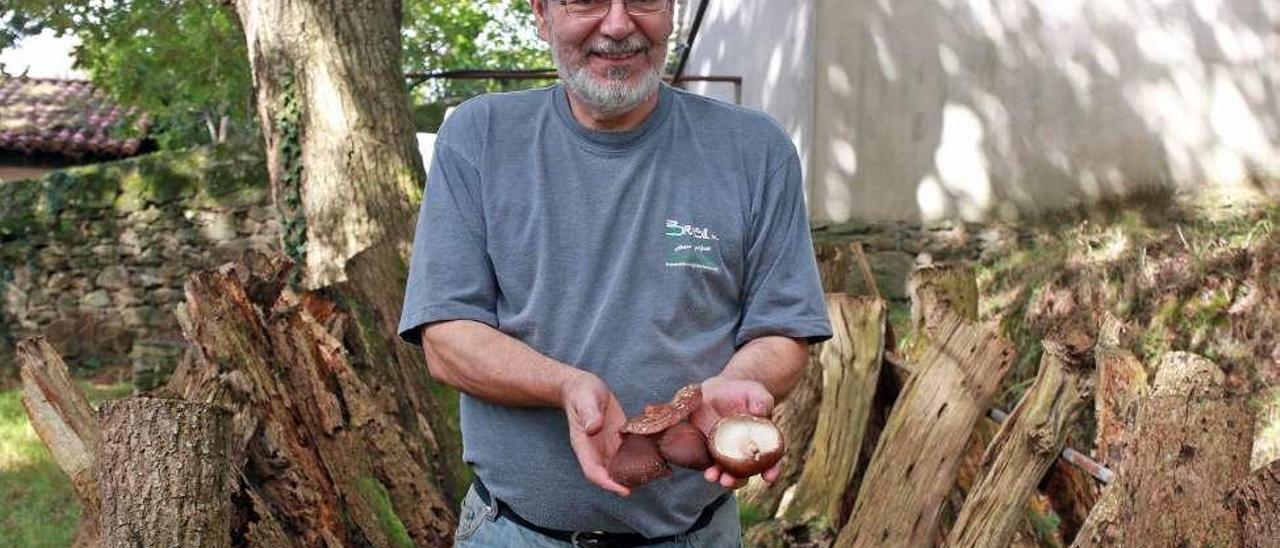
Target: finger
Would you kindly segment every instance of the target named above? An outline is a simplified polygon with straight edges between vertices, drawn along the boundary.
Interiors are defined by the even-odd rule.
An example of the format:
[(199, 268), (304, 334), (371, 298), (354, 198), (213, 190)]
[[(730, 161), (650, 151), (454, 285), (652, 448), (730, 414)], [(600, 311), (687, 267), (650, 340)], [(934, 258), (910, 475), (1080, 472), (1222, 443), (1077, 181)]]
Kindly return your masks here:
[(782, 461), (781, 461), (764, 472), (760, 477), (769, 484), (773, 484), (777, 480), (781, 473), (782, 467)]
[(720, 478), (721, 474), (717, 466), (713, 466), (704, 470), (704, 479), (711, 483), (718, 483)]
[(740, 483), (738, 479), (727, 473), (721, 473), (718, 483), (728, 489), (737, 489), (746, 483), (744, 481)]
[(605, 468), (601, 466), (584, 466), (584, 473), (588, 480), (601, 488), (619, 495), (625, 497), (630, 495), (630, 489), (618, 483), (611, 478)]

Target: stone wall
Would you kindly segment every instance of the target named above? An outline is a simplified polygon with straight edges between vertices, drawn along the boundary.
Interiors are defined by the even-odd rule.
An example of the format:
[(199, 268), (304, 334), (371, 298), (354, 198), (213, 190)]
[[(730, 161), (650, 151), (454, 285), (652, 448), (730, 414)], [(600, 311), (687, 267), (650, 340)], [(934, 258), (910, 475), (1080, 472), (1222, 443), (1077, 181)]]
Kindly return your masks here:
[(12, 344), (24, 337), (43, 333), (65, 355), (69, 363), (81, 370), (126, 364), (157, 355), (172, 356), (173, 343), (182, 340), (173, 310), (183, 300), (182, 285), (188, 273), (236, 259), (247, 249), (267, 250), (276, 247), (279, 227), (270, 204), (264, 160), (248, 147), (224, 146), (154, 154), (122, 161), (51, 172), (37, 179), (0, 183), (0, 377), (12, 375)]
[[(184, 346), (173, 311), (183, 299), (182, 286), (187, 274), (237, 259), (246, 249), (274, 250), (280, 229), (270, 205), (262, 157), (243, 148), (224, 147), (155, 154), (124, 161), (52, 172), (38, 179), (0, 184), (0, 379), (13, 376), (12, 344), (21, 338), (43, 333), (80, 372), (121, 365), (133, 365), (135, 382), (146, 387), (163, 378), (154, 371), (168, 369), (181, 357)], [(893, 300), (905, 300), (905, 277), (918, 263), (974, 260), (1018, 241), (1018, 232), (1011, 228), (946, 223), (930, 226), (900, 222), (878, 223), (819, 224), (813, 229), (815, 248), (827, 291), (868, 292), (852, 246), (862, 244), (882, 295)]]

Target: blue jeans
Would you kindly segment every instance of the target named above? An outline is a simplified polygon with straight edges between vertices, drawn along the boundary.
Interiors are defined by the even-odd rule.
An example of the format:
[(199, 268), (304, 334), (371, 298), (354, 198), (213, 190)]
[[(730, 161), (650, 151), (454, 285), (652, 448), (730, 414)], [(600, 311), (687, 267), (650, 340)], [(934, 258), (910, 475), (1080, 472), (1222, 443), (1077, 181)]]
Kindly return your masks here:
[[(520, 526), (496, 515), (496, 508), (485, 504), (472, 486), (465, 496), (461, 508), (459, 525), (455, 535), (455, 548), (571, 548), (571, 543), (556, 540)], [(677, 536), (675, 540), (651, 546), (658, 548), (738, 548), (742, 546), (740, 525), (736, 498), (732, 498), (719, 507), (708, 525), (691, 534)]]

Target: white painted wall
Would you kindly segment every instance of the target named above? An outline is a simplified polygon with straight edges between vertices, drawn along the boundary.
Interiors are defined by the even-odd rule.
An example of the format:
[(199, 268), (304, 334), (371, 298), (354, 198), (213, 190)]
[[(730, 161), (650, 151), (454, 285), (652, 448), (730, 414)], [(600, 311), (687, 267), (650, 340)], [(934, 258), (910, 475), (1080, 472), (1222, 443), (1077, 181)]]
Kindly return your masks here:
[[(814, 22), (816, 0), (705, 0), (710, 3), (684, 73), (690, 75), (739, 76), (743, 78), (742, 105), (768, 111), (786, 128), (799, 151), (806, 170), (809, 164), (809, 149), (813, 136)], [(690, 83), (689, 90), (733, 102), (733, 86), (727, 83)], [(698, 1), (693, 0), (684, 15), (692, 20)]]
[[(711, 0), (708, 16), (693, 52), (690, 74), (739, 74), (745, 78), (744, 103), (767, 110), (785, 124), (806, 158), (809, 202), (814, 220), (1014, 219), (1146, 190), (1277, 192), (1265, 182), (1280, 175), (1280, 2), (1273, 0), (1055, 0), (1049, 3), (987, 0), (800, 0), (793, 2)], [(713, 94), (727, 94), (713, 84), (702, 88)]]

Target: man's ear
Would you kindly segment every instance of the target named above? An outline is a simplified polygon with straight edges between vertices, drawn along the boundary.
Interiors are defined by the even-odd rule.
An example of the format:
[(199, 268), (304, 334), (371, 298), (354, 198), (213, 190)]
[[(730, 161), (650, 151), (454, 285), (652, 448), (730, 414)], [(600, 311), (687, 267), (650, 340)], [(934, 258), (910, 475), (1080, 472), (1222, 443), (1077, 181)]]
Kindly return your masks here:
[(537, 28), (539, 38), (546, 42), (550, 43), (549, 34), (549, 24), (547, 20), (548, 13), (547, 12), (548, 8), (547, 3), (553, 0), (530, 0), (531, 5), (531, 9), (535, 17)]

